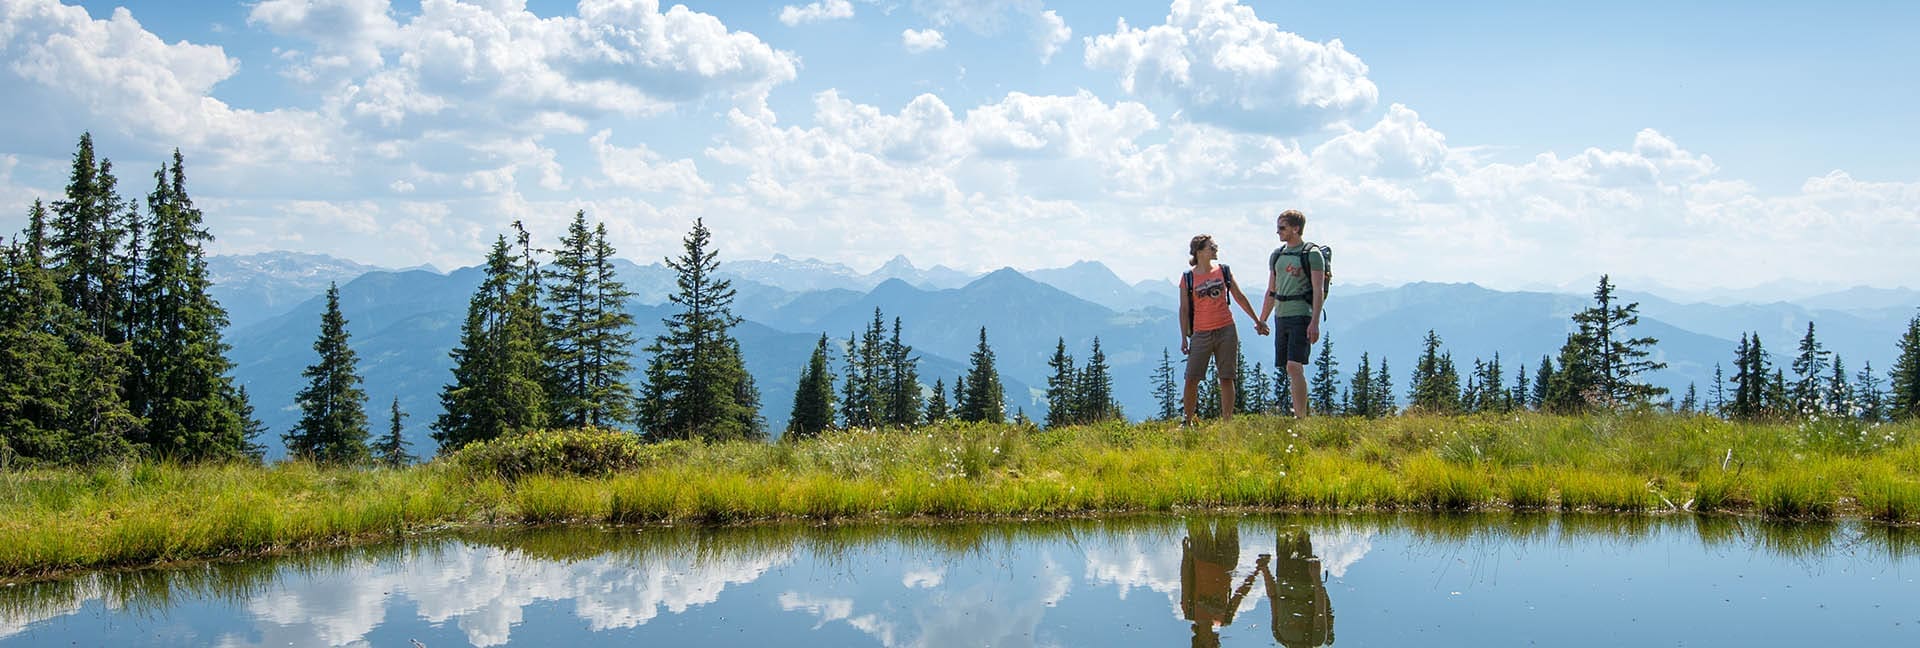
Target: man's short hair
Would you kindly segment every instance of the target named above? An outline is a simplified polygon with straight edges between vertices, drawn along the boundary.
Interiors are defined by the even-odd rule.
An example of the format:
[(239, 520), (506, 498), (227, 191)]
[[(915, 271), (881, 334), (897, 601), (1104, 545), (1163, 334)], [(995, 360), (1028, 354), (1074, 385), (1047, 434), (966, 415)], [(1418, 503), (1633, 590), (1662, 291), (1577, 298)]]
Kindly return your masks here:
[(1301, 211), (1294, 209), (1289, 209), (1284, 211), (1279, 215), (1278, 219), (1282, 224), (1293, 226), (1303, 232), (1306, 224), (1306, 217)]

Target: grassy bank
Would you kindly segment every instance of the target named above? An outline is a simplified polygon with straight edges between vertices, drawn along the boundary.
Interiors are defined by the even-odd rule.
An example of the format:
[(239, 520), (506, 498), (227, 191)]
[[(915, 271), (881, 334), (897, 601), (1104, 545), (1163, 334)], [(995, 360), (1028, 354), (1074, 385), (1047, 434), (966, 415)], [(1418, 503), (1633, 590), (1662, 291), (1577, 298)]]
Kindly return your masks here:
[(758, 520), (997, 516), (1022, 517), (1220, 507), (1320, 510), (1555, 510), (1728, 512), (1803, 519), (1857, 516), (1896, 523), (1920, 522), (1920, 424), (1860, 427), (1849, 422), (1750, 424), (1675, 415), (1556, 417), (1525, 414), (1466, 418), (1319, 419), (1303, 423), (1257, 416), (1183, 431), (1164, 424), (1114, 424), (1039, 431), (1009, 426), (947, 426), (908, 432), (846, 432), (798, 443), (671, 443), (645, 446), (583, 435), (483, 448), (405, 470), (346, 470), (303, 465), (186, 467), (150, 464), (0, 474), (0, 578), (14, 579), (83, 568), (289, 551), (348, 544), (443, 527), (562, 523), (728, 523)]

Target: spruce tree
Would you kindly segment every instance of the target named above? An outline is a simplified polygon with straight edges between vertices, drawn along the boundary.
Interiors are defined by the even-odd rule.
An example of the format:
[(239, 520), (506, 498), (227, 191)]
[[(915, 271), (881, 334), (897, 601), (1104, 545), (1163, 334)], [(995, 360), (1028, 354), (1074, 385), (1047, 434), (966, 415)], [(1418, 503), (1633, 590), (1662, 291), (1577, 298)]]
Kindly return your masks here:
[(81, 315), (61, 298), (56, 277), (44, 266), (45, 213), (37, 200), (31, 213), (27, 240), (0, 248), (0, 464), (81, 463), (122, 457), (132, 452), (128, 437), (138, 432), (138, 422), (121, 398), (121, 372), (127, 364), (125, 346), (107, 344), (94, 334)]
[(1062, 427), (1075, 423), (1079, 419), (1074, 409), (1078, 399), (1077, 388), (1078, 373), (1064, 343), (1064, 337), (1059, 337), (1056, 342), (1056, 351), (1047, 363), (1051, 372), (1047, 380), (1046, 397), (1048, 405), (1045, 426), (1050, 429)]
[(985, 326), (980, 329), (978, 346), (971, 356), (966, 383), (967, 397), (958, 417), (963, 421), (972, 422), (1004, 423), (1006, 419), (1003, 387), (995, 367), (994, 354), (988, 344)]
[(1759, 395), (1757, 374), (1753, 365), (1753, 346), (1748, 334), (1743, 332), (1737, 347), (1734, 362), (1735, 371), (1731, 379), (1733, 386), (1733, 400), (1725, 412), (1728, 417), (1738, 419), (1749, 419), (1758, 415), (1759, 410), (1758, 403)]
[(1867, 422), (1880, 422), (1886, 418), (1886, 395), (1879, 376), (1874, 370), (1870, 362), (1866, 362), (1855, 378), (1856, 382), (1855, 391), (1858, 402), (1860, 419)]
[(1495, 352), (1494, 356), (1482, 369), (1481, 379), (1484, 401), (1482, 409), (1486, 411), (1494, 411), (1504, 413), (1512, 412), (1513, 406), (1512, 400), (1503, 387), (1504, 378), (1501, 360), (1499, 353)]
[(1246, 402), (1246, 410), (1251, 413), (1267, 413), (1272, 408), (1269, 400), (1270, 384), (1270, 377), (1266, 372), (1262, 363), (1256, 361), (1251, 372), (1250, 384), (1240, 388), (1241, 398), (1236, 400)]
[(1719, 416), (1727, 416), (1727, 403), (1725, 397), (1725, 378), (1723, 368), (1720, 363), (1716, 363), (1712, 387), (1710, 394), (1709, 413)]
[(1665, 368), (1667, 363), (1651, 360), (1651, 348), (1659, 342), (1653, 337), (1630, 338), (1625, 330), (1638, 324), (1638, 302), (1616, 306), (1615, 287), (1604, 274), (1594, 292), (1595, 305), (1574, 315), (1574, 319), (1586, 336), (1591, 384), (1609, 405), (1627, 405), (1646, 402), (1667, 392), (1665, 388), (1653, 386), (1635, 379), (1641, 374)]
[(1378, 401), (1373, 384), (1375, 376), (1368, 351), (1363, 353), (1360, 362), (1351, 380), (1348, 391), (1350, 402), (1347, 414), (1369, 418), (1373, 418), (1380, 415), (1373, 409)]
[(1827, 358), (1831, 355), (1816, 339), (1814, 322), (1809, 321), (1806, 333), (1799, 345), (1798, 354), (1791, 365), (1796, 377), (1792, 387), (1793, 411), (1800, 416), (1808, 416), (1821, 412), (1824, 393), (1822, 380), (1828, 364)]
[(1072, 408), (1077, 421), (1083, 423), (1093, 423), (1124, 417), (1113, 392), (1113, 382), (1105, 354), (1101, 347), (1099, 337), (1093, 339), (1088, 362), (1076, 375)]
[(547, 424), (545, 386), (551, 379), (541, 353), (541, 317), (522, 286), (525, 263), (517, 258), (503, 236), (497, 237), (486, 259), (483, 280), (470, 300), (458, 345), (451, 352), (453, 382), (443, 387), (440, 397), (443, 412), (430, 427), (443, 455), (472, 443), (540, 428)]
[(243, 422), (241, 454), (244, 459), (259, 464), (264, 458), (266, 446), (260, 441), (268, 431), (267, 426), (257, 418), (250, 396), (245, 386), (241, 384), (232, 395), (233, 407)]
[(1383, 357), (1371, 386), (1373, 401), (1369, 406), (1374, 416), (1392, 416), (1397, 413), (1398, 407), (1387, 358)]
[(1209, 366), (1199, 386), (1196, 407), (1196, 418), (1219, 418), (1222, 414), (1217, 366)]
[(968, 393), (964, 374), (961, 376), (956, 376), (956, 382), (952, 390), (953, 398), (953, 406), (949, 413), (951, 418), (956, 419), (961, 419), (961, 413), (968, 409), (967, 399)]
[(893, 322), (893, 329), (886, 346), (888, 388), (887, 393), (887, 424), (897, 428), (910, 428), (919, 424), (922, 410), (918, 369), (919, 358), (913, 355), (913, 348), (902, 341), (902, 319), (896, 316)]
[(1282, 367), (1276, 367), (1272, 384), (1272, 394), (1273, 413), (1288, 416), (1294, 416), (1290, 387), (1290, 378), (1282, 362)]
[(1826, 389), (1823, 402), (1824, 411), (1835, 415), (1851, 417), (1857, 414), (1855, 396), (1841, 357), (1835, 353), (1831, 364), (1832, 370), (1830, 377), (1826, 381)]
[(1418, 360), (1410, 382), (1409, 409), (1417, 409), (1425, 413), (1440, 414), (1458, 413), (1459, 408), (1459, 389), (1457, 377), (1452, 374), (1450, 354), (1442, 353), (1442, 341), (1431, 328), (1424, 339), (1422, 354)]
[(742, 320), (730, 311), (735, 294), (730, 281), (718, 277), (718, 253), (711, 248), (711, 233), (699, 218), (683, 240), (683, 256), (666, 259), (667, 266), (677, 274), (676, 291), (668, 297), (680, 310), (664, 320), (666, 331), (656, 338), (655, 345), (665, 357), (665, 384), (651, 384), (665, 405), (663, 425), (645, 432), (652, 439), (699, 438), (717, 440), (760, 438), (762, 432), (752, 425), (759, 417), (756, 403), (750, 402), (752, 381), (729, 331)]
[(1515, 372), (1515, 382), (1509, 397), (1514, 409), (1529, 409), (1530, 391), (1529, 376), (1524, 361)]
[(1596, 405), (1608, 404), (1609, 395), (1599, 375), (1601, 359), (1594, 346), (1598, 343), (1591, 322), (1582, 320), (1576, 315), (1577, 329), (1568, 335), (1560, 351), (1558, 363), (1547, 391), (1545, 409), (1557, 413), (1577, 413), (1586, 411)]
[(139, 308), (132, 344), (138, 370), (132, 377), (129, 393), (139, 394), (133, 413), (146, 417), (147, 425), (141, 441), (153, 455), (185, 460), (236, 459), (245, 456), (245, 422), (233, 406), (228, 349), (221, 332), (228, 322), (225, 310), (209, 295), (211, 283), (203, 246), (214, 238), (202, 227), (202, 214), (187, 194), (182, 156), (176, 148), (171, 164), (156, 172), (156, 187), (148, 199), (151, 226), (146, 268), (136, 291)]
[(822, 334), (798, 382), (787, 429), (787, 437), (795, 440), (815, 437), (832, 426), (834, 417), (834, 380), (829, 363), (829, 337)]
[(1695, 383), (1690, 382), (1679, 406), (1679, 412), (1685, 414), (1691, 414), (1695, 412), (1698, 407), (1698, 400)]
[(633, 391), (624, 378), (632, 371), (633, 318), (626, 310), (626, 302), (633, 294), (619, 281), (612, 263), (614, 250), (607, 241), (604, 222), (588, 229), (583, 211), (578, 211), (554, 256), (553, 262), (544, 272), (546, 305), (545, 312), (548, 340), (545, 363), (548, 374), (546, 392), (554, 424), (572, 427), (607, 427), (633, 419)]
[(1163, 347), (1162, 361), (1155, 370), (1153, 378), (1154, 394), (1158, 406), (1159, 420), (1173, 420), (1180, 416), (1179, 388), (1174, 382), (1174, 372), (1170, 362), (1170, 355), (1166, 347)]
[(926, 405), (926, 421), (930, 424), (937, 424), (947, 421), (951, 416), (951, 411), (946, 394), (944, 379), (937, 379)]
[(862, 353), (858, 339), (850, 332), (844, 353), (845, 365), (841, 395), (840, 413), (843, 426), (848, 429), (874, 427), (876, 419), (870, 392), (865, 387), (860, 360)]
[(89, 330), (109, 344), (126, 342), (126, 301), (130, 292), (122, 256), (128, 235), (127, 224), (132, 218), (132, 205), (119, 196), (110, 161), (96, 157), (91, 136), (87, 133), (81, 136), (73, 161), (64, 199), (55, 202), (50, 234), (47, 238), (47, 251), (62, 300), (79, 313)]
[(1889, 372), (1891, 388), (1887, 398), (1886, 407), (1891, 418), (1903, 420), (1920, 415), (1920, 314), (1910, 320), (1909, 327), (1898, 342), (1899, 355)]
[(1773, 375), (1766, 385), (1765, 394), (1766, 410), (1772, 415), (1778, 417), (1791, 415), (1793, 404), (1791, 399), (1790, 384), (1786, 379), (1781, 369), (1775, 368)]
[(862, 334), (858, 357), (859, 370), (856, 375), (864, 404), (864, 426), (880, 427), (887, 424), (887, 414), (891, 407), (889, 386), (892, 381), (888, 359), (883, 312), (876, 306), (873, 318)]
[(297, 426), (282, 437), (289, 454), (297, 458), (332, 464), (359, 464), (369, 459), (367, 419), (364, 409), (365, 397), (357, 370), (357, 357), (351, 346), (345, 318), (340, 311), (338, 285), (330, 285), (326, 298), (326, 309), (322, 315), (320, 332), (313, 346), (319, 358), (302, 373), (308, 384), (296, 393), (295, 401), (302, 414)]
[(1537, 366), (1536, 375), (1533, 381), (1531, 392), (1527, 395), (1529, 408), (1538, 411), (1543, 410), (1546, 406), (1549, 390), (1554, 377), (1553, 363), (1549, 357), (1543, 355), (1542, 359)]
[(1334, 415), (1339, 413), (1336, 404), (1339, 376), (1338, 364), (1333, 355), (1333, 341), (1330, 334), (1323, 337), (1319, 353), (1315, 361), (1315, 370), (1310, 397), (1310, 411), (1319, 412), (1325, 415)]
[(408, 451), (410, 444), (403, 436), (403, 420), (407, 415), (401, 410), (397, 397), (391, 402), (389, 434), (378, 443), (373, 452), (373, 459), (377, 464), (391, 468), (402, 468), (418, 459)]

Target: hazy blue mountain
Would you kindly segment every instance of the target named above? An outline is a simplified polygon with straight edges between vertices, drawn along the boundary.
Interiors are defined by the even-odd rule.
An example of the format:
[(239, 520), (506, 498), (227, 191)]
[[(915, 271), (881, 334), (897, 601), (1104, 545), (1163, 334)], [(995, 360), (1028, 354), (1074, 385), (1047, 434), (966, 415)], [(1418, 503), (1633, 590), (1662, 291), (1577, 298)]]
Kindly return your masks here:
[(1152, 290), (1142, 290), (1124, 282), (1105, 265), (1097, 261), (1080, 261), (1063, 268), (1033, 270), (1025, 273), (1028, 277), (1086, 300), (1116, 311), (1122, 311), (1150, 307), (1171, 310), (1176, 302), (1177, 291), (1164, 284), (1154, 283)]
[(865, 283), (859, 274), (843, 264), (825, 262), (815, 259), (795, 259), (782, 254), (775, 254), (770, 260), (738, 260), (724, 261), (717, 273), (723, 277), (742, 279), (789, 291), (800, 292), (833, 288), (860, 288)]
[(274, 251), (247, 255), (214, 255), (207, 258), (209, 275), (213, 285), (209, 292), (229, 312), (230, 328), (237, 329), (281, 313), (325, 290), (331, 282), (347, 282), (367, 272), (383, 269), (325, 255), (282, 251)]
[(1876, 313), (1887, 311), (1905, 312), (1910, 316), (1920, 304), (1920, 290), (1901, 288), (1892, 289), (1859, 286), (1848, 289), (1795, 300), (1795, 303), (1810, 309)]

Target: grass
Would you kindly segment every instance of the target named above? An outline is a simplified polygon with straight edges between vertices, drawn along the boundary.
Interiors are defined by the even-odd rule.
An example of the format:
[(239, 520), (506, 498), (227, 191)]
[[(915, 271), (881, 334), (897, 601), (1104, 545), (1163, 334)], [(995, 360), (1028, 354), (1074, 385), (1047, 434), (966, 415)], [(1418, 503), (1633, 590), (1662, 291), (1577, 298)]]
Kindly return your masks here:
[(769, 520), (842, 521), (929, 518), (1034, 518), (1218, 508), (1307, 510), (1705, 512), (1820, 520), (1854, 516), (1903, 525), (1920, 522), (1920, 423), (1842, 429), (1833, 425), (1735, 423), (1709, 418), (1650, 414), (1567, 417), (1524, 415), (1291, 420), (1250, 415), (1186, 431), (1161, 423), (1112, 423), (1044, 431), (1015, 426), (943, 425), (911, 431), (846, 430), (799, 442), (642, 444), (601, 433), (576, 431), (514, 439), (403, 470), (326, 468), (306, 464), (181, 466), (155, 463), (0, 472), (0, 579), (16, 580), (80, 569), (292, 552), (364, 543), (444, 528), (602, 524), (730, 524)]

